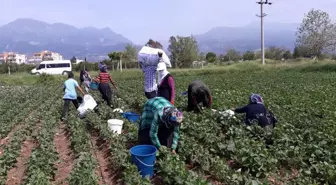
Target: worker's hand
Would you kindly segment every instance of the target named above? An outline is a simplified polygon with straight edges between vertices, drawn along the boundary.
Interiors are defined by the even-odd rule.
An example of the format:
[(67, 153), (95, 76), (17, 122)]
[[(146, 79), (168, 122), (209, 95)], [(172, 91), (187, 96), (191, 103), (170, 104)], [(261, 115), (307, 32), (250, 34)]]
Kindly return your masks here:
[(173, 152), (171, 153), (176, 154), (176, 151), (174, 150), (171, 151)]
[(174, 105), (174, 101), (173, 100), (169, 102), (172, 103), (170, 104)]

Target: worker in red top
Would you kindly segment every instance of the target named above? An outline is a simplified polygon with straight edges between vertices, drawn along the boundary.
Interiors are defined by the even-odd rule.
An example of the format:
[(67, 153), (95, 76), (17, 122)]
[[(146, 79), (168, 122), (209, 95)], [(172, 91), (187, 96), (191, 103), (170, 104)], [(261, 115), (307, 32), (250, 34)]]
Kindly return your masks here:
[(158, 95), (159, 97), (163, 97), (169, 101), (172, 105), (174, 105), (175, 97), (175, 85), (173, 76), (167, 71), (166, 64), (163, 62), (159, 62), (157, 69), (158, 73)]
[(117, 88), (117, 87), (115, 83), (112, 79), (109, 73), (107, 73), (107, 67), (106, 65), (100, 68), (100, 72), (97, 78), (94, 79), (95, 82), (99, 83), (99, 88), (98, 88), (101, 94), (104, 101), (106, 101), (107, 105), (110, 106), (111, 106), (112, 95), (112, 91), (110, 86), (109, 85), (109, 80), (115, 88), (116, 90)]
[(199, 112), (203, 107), (210, 108), (212, 107), (212, 97), (209, 89), (202, 81), (196, 80), (197, 81), (193, 81), (188, 87), (188, 111), (195, 110)]

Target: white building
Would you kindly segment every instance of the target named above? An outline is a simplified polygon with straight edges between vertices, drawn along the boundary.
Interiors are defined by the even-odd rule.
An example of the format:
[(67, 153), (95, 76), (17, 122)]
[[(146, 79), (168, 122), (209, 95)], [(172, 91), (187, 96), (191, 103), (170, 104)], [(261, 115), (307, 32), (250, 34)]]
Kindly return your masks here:
[(46, 50), (45, 51), (37, 52), (39, 53), (34, 53), (32, 57), (28, 60), (30, 64), (31, 63), (36, 63), (44, 61), (57, 60), (63, 60), (63, 56), (61, 54), (54, 52)]
[(22, 64), (26, 63), (27, 59), (27, 56), (23, 54), (20, 54), (12, 52), (7, 52), (9, 53), (1, 53), (0, 56), (0, 63), (11, 63)]

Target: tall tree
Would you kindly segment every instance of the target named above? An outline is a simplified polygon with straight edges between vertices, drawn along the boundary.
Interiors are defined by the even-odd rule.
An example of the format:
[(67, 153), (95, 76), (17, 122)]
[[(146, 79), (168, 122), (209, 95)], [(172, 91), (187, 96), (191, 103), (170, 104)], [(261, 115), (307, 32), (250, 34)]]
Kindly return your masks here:
[(311, 9), (305, 16), (297, 32), (297, 40), (296, 42), (298, 46), (302, 46), (307, 48), (310, 54), (317, 57), (321, 57), (324, 52), (335, 51), (336, 41), (336, 23), (332, 22), (329, 16), (326, 12), (319, 10)]
[(237, 61), (241, 59), (241, 55), (240, 54), (237, 50), (233, 49), (229, 49), (226, 54), (226, 56), (229, 60), (230, 61)]
[(212, 63), (216, 61), (216, 54), (212, 52), (208, 52), (206, 55), (206, 58), (207, 62)]
[(114, 64), (115, 62), (119, 62), (118, 65), (119, 67), (122, 55), (122, 52), (112, 52), (108, 54), (109, 59), (110, 58), (112, 64), (112, 68), (114, 71)]
[(172, 36), (169, 41), (171, 43), (168, 47), (168, 51), (171, 53), (170, 58), (173, 64), (173, 67), (177, 68), (177, 67), (181, 68), (182, 67), (190, 67), (192, 64), (192, 62), (197, 60), (198, 58), (198, 47), (196, 39), (192, 36), (187, 37), (177, 36), (176, 37)]
[(125, 68), (126, 68), (126, 65), (129, 61), (129, 63), (136, 62), (137, 55), (137, 51), (135, 47), (133, 45), (129, 44), (127, 45), (126, 45), (123, 56)]

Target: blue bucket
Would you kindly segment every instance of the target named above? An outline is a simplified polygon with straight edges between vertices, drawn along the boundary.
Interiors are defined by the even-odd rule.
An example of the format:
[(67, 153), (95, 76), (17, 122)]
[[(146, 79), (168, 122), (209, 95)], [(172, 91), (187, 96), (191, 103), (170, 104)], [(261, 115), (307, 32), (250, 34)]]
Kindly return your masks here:
[(132, 112), (124, 112), (126, 113), (121, 113), (123, 117), (127, 119), (132, 122), (137, 122), (139, 120), (140, 116), (139, 114)]
[(149, 178), (153, 177), (154, 173), (154, 165), (156, 160), (156, 156), (157, 148), (151, 145), (139, 145), (132, 147), (130, 150), (131, 158), (132, 162), (136, 165), (140, 174), (143, 178), (147, 176), (151, 177)]
[(91, 82), (90, 85), (90, 89), (98, 89), (99, 84), (95, 82)]

